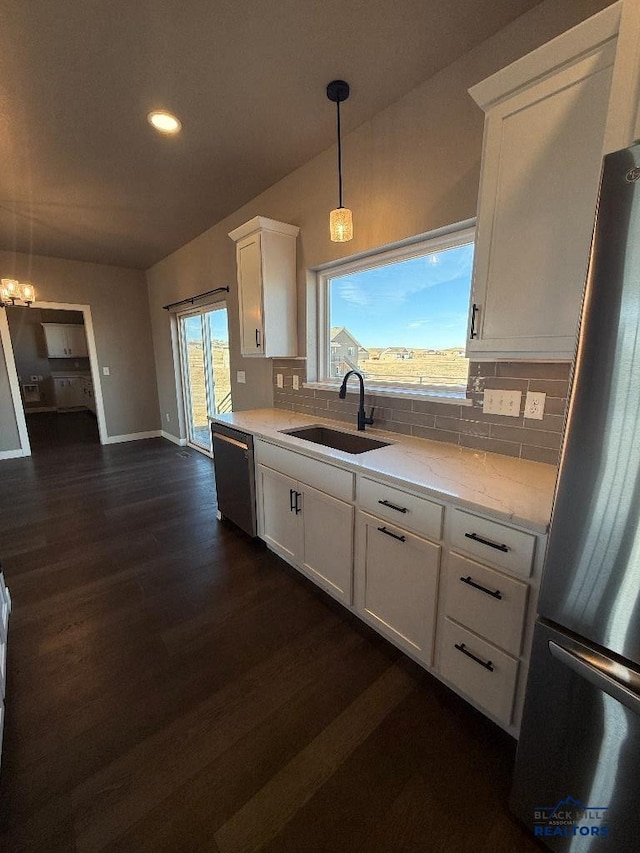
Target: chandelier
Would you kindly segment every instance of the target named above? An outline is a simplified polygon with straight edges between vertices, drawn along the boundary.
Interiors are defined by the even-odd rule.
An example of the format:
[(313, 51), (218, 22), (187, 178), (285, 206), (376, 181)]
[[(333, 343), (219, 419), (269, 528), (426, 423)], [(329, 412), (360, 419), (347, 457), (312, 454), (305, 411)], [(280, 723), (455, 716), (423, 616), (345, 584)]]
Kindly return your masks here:
[(0, 284), (0, 308), (4, 308), (9, 306), (24, 305), (28, 307), (35, 301), (35, 289), (33, 285), (29, 283), (22, 283), (14, 279), (2, 278)]

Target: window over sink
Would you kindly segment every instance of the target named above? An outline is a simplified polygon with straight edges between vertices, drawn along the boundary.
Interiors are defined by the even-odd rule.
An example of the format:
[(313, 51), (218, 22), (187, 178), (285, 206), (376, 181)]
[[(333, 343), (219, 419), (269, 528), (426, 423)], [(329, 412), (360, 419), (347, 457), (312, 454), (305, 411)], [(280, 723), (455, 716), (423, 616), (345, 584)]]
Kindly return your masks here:
[(318, 334), (317, 379), (321, 383), (337, 384), (349, 369), (361, 372), (369, 390), (423, 394), (462, 392), (466, 389), (469, 363), (465, 353), (472, 275), (475, 229), (467, 223), (434, 232), (410, 243), (377, 251), (359, 259), (332, 266), (318, 274)]

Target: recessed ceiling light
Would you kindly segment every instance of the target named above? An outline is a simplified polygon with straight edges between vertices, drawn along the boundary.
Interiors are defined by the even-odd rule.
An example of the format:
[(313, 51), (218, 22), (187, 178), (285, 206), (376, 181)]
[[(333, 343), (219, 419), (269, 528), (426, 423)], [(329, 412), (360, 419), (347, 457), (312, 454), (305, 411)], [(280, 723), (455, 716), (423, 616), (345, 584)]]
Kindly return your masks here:
[(181, 129), (182, 125), (178, 118), (168, 112), (159, 109), (148, 114), (148, 121), (158, 132), (170, 135), (177, 134)]

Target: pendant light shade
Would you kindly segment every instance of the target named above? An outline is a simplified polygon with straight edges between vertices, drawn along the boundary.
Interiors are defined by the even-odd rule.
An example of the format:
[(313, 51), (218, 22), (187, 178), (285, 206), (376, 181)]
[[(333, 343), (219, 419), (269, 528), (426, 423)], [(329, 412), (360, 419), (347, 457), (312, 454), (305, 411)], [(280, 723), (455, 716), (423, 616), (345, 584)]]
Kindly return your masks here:
[(336, 103), (337, 117), (338, 168), (339, 202), (339, 206), (330, 212), (330, 237), (332, 242), (347, 242), (353, 238), (353, 223), (351, 210), (343, 206), (342, 175), (342, 157), (340, 111), (340, 104), (349, 98), (350, 91), (349, 84), (342, 80), (335, 80), (327, 85), (327, 96), (329, 100)]
[(345, 242), (350, 241), (353, 237), (353, 229), (352, 212), (349, 208), (340, 207), (330, 211), (330, 234), (332, 242)]

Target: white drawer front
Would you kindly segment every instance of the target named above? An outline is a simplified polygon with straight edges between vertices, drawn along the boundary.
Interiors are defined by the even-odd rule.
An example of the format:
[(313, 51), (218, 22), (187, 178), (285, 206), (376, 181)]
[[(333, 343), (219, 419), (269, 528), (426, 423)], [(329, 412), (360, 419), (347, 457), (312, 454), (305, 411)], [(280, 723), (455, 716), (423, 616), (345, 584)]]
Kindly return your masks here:
[(528, 589), (528, 585), (475, 562), (452, 553), (448, 557), (445, 613), (449, 616), (515, 656), (520, 654)]
[(441, 675), (447, 680), (497, 719), (508, 725), (511, 721), (518, 666), (518, 661), (446, 618), (445, 617), (439, 641), (439, 666)]
[(345, 501), (352, 502), (354, 497), (354, 474), (338, 467), (262, 441), (257, 441), (255, 449), (256, 461), (285, 474)]
[(464, 551), (479, 559), (524, 577), (529, 577), (531, 573), (536, 537), (532, 535), (455, 508), (451, 514), (451, 542), (454, 549)]
[(442, 529), (443, 506), (434, 502), (408, 493), (396, 488), (363, 477), (358, 480), (358, 499), (360, 508), (411, 531), (432, 539), (441, 539)]

